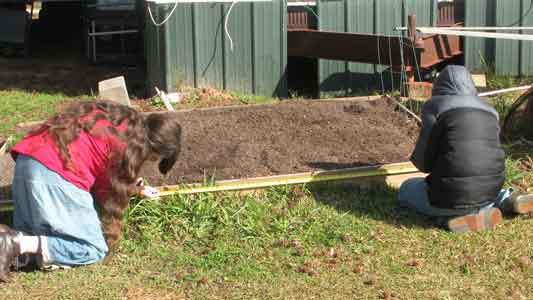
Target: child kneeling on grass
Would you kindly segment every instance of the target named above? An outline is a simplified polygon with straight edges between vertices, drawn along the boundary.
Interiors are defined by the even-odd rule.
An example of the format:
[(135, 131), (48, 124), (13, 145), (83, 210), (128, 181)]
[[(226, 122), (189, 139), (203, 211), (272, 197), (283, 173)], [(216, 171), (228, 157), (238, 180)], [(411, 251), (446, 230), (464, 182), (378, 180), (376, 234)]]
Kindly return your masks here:
[[(95, 263), (103, 259), (119, 238), (121, 232), (123, 211), (128, 207), (130, 197), (137, 193), (146, 197), (158, 197), (157, 189), (142, 186), (138, 174), (144, 161), (161, 159), (158, 170), (163, 173), (169, 172), (175, 162), (180, 150), (181, 127), (173, 116), (161, 113), (144, 115), (127, 106), (105, 101), (77, 102), (47, 122), (40, 128), (30, 133), (10, 151), (16, 162), (12, 190), (14, 204), (13, 229), (0, 224), (0, 281), (5, 281), (13, 263), (32, 254), (43, 268), (80, 266)], [(101, 223), (94, 205), (93, 195), (100, 208), (106, 235), (102, 232)]]
[(477, 96), (477, 92), (471, 76), (466, 68), (452, 65), (445, 68), (438, 77), (434, 85), (432, 98), (424, 104), (422, 111), (422, 127), (411, 160), (419, 170), (430, 174), (426, 177), (409, 179), (400, 186), (397, 202), (399, 208), (410, 208), (421, 214), (428, 216), (438, 225), (445, 226), (451, 231), (460, 232), (491, 229), (501, 222), (502, 214), (523, 213), (533, 212), (533, 196), (513, 193), (511, 189), (501, 189), (505, 180), (505, 154), (500, 144), (499, 135), (500, 131), (498, 114), (494, 108)]

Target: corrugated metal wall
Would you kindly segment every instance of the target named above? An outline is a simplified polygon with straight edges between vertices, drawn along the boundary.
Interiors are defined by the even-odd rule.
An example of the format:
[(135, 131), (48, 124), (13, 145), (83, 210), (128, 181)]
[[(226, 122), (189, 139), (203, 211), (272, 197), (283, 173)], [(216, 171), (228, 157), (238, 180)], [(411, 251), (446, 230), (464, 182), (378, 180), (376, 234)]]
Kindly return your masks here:
[[(525, 76), (529, 76), (533, 75), (533, 58), (531, 57), (533, 52), (533, 42), (527, 41), (516, 41), (475, 38), (466, 38), (465, 43), (465, 63), (468, 68), (474, 71), (485, 72), (493, 69), (497, 75)], [(465, 3), (465, 26), (533, 26), (533, 0), (467, 0)], [(533, 32), (523, 32), (532, 34)]]
[[(406, 26), (408, 14), (416, 14), (418, 26), (435, 26), (437, 18), (437, 0), (319, 0), (318, 4), (319, 30), (359, 33), (398, 35), (393, 29), (398, 26)], [(376, 65), (325, 60), (321, 59), (319, 63), (319, 88), (321, 96), (328, 96), (334, 94), (349, 94), (361, 89), (373, 90), (381, 87), (381, 79), (380, 74), (386, 67)], [(386, 88), (399, 87), (399, 79), (392, 80), (389, 72), (383, 73)], [(369, 48), (377, 45), (368, 45)]]
[[(287, 36), (286, 32), (287, 16), (285, 0), (275, 0), (271, 2), (239, 3), (234, 6), (229, 17), (228, 27), (234, 46), (232, 52), (229, 39), (225, 33), (224, 26), (225, 16), (232, 4), (212, 3), (180, 3), (171, 18), (163, 26), (155, 27), (148, 16), (146, 24), (146, 39), (147, 79), (149, 87), (158, 86), (168, 91), (175, 90), (177, 86), (184, 85), (199, 87), (211, 87), (270, 96), (284, 97), (288, 94), (286, 73), (287, 57)], [(163, 20), (173, 5), (150, 3), (156, 21)]]

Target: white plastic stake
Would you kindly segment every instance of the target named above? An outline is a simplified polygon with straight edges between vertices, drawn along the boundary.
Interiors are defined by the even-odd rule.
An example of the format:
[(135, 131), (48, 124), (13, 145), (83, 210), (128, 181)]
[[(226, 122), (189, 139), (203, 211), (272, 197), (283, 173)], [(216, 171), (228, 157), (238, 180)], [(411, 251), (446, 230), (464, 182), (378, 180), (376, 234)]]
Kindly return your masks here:
[(518, 91), (527, 90), (533, 88), (532, 84), (527, 86), (517, 87), (513, 88), (503, 89), (494, 91), (486, 92), (478, 94), (479, 97), (484, 97), (496, 95), (505, 93)]
[(174, 111), (174, 109), (167, 96), (163, 91), (160, 91), (156, 86), (155, 89), (158, 95), (162, 100), (166, 107), (168, 111)]

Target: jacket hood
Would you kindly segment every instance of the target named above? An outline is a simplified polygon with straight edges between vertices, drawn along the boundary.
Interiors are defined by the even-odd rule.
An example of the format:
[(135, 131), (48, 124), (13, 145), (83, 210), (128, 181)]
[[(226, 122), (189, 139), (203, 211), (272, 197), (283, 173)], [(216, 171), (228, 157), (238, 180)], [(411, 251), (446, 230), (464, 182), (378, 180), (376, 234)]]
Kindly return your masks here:
[(432, 94), (436, 96), (439, 95), (446, 95), (469, 96), (477, 96), (477, 91), (471, 75), (465, 67), (456, 65), (451, 65), (445, 68), (439, 75), (434, 84)]

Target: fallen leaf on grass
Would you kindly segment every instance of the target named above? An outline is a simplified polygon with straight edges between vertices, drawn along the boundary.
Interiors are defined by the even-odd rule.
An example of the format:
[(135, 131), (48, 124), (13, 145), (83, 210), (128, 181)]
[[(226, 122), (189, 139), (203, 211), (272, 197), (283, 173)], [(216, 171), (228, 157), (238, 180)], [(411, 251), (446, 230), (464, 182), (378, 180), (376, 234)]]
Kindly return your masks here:
[(201, 278), (196, 282), (200, 285), (204, 285), (209, 283), (209, 281), (208, 277), (205, 276)]
[(294, 251), (294, 255), (297, 256), (305, 256), (305, 252), (303, 248), (296, 248)]
[(305, 266), (301, 266), (298, 268), (298, 272), (308, 274), (310, 276), (317, 276), (319, 275), (318, 271), (314, 270), (312, 267), (303, 265)]
[(141, 288), (129, 288), (126, 293), (123, 299), (126, 300), (170, 300), (185, 299), (185, 295), (173, 293), (174, 292), (155, 290), (148, 290)]
[(307, 274), (310, 276), (318, 276), (319, 274), (319, 272), (317, 270), (319, 264), (315, 261), (308, 261), (310, 262), (305, 262), (303, 265), (298, 268), (298, 272)]
[(300, 247), (302, 246), (302, 242), (300, 240), (294, 239), (296, 240), (291, 240), (290, 242), (290, 246), (293, 247)]
[(182, 272), (176, 272), (175, 275), (175, 279), (179, 281), (181, 281), (185, 276), (186, 275)]
[(530, 258), (526, 256), (523, 256), (517, 259), (517, 265), (521, 268), (519, 269), (525, 270), (533, 266), (531, 259)]
[(364, 271), (364, 265), (360, 264), (359, 264), (355, 266), (354, 271), (354, 272), (358, 274), (362, 274)]
[(394, 292), (388, 290), (384, 290), (381, 295), (380, 298), (385, 300), (389, 300), (397, 296), (396, 295)]
[(378, 241), (383, 241), (385, 239), (385, 235), (383, 231), (382, 232), (381, 230), (377, 232), (372, 234), (371, 238)]
[(414, 258), (412, 259), (407, 262), (407, 266), (413, 267), (417, 268), (422, 266), (422, 262), (421, 261)]
[(363, 282), (366, 285), (376, 285), (378, 281), (377, 277), (375, 276), (371, 276)]

